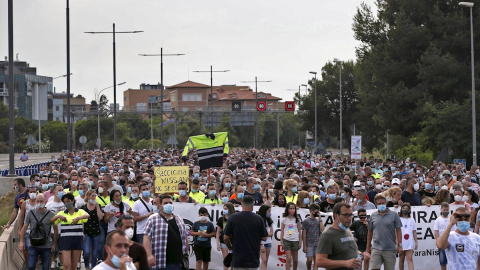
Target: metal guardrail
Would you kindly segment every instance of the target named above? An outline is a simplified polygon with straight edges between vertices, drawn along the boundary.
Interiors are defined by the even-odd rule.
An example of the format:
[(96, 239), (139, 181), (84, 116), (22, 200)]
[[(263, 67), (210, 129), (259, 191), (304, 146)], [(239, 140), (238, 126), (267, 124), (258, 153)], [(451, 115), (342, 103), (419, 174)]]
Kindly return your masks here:
[[(24, 166), (16, 167), (15, 170), (15, 174), (18, 176), (29, 176), (36, 173), (39, 173), (42, 166), (46, 166), (51, 162), (40, 162), (42, 163), (38, 163)], [(4, 169), (6, 170), (0, 170), (0, 176), (4, 177), (8, 175), (9, 175), (9, 169)]]

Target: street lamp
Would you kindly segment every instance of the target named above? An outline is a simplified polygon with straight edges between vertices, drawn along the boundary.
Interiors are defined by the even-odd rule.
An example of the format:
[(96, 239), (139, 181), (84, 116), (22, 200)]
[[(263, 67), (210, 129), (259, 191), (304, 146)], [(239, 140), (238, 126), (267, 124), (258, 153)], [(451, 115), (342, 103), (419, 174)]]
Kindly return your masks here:
[(316, 75), (315, 76), (315, 84), (314, 101), (315, 110), (314, 111), (315, 115), (314, 119), (315, 123), (315, 131), (314, 134), (315, 138), (314, 142), (315, 140), (314, 152), (317, 146), (317, 72), (311, 71), (308, 73)]
[[(186, 54), (163, 54), (163, 48), (161, 48), (161, 53), (159, 54), (138, 54), (141, 56), (160, 56), (161, 58), (160, 68), (161, 86), (161, 103), (160, 107), (161, 111), (161, 139), (160, 137), (161, 143), (160, 148), (163, 148), (163, 136), (164, 132), (163, 127), (163, 92), (164, 88), (163, 81), (163, 56), (182, 56)], [(152, 148), (153, 150), (153, 125), (151, 128), (151, 133), (152, 141), (151, 139)]]
[[(98, 136), (97, 141), (98, 148), (100, 149), (101, 145), (100, 128), (99, 112), (100, 106), (100, 95), (103, 91), (111, 88), (115, 86), (110, 86), (105, 88), (104, 88), (99, 91), (97, 91), (95, 99), (96, 99), (97, 105), (97, 132)], [(117, 86), (125, 84), (127, 82), (123, 82), (118, 84), (117, 85)]]
[(305, 95), (307, 95), (308, 91), (308, 85), (306, 84), (302, 84), (300, 85), (305, 87), (305, 92), (306, 90)]
[(116, 78), (116, 47), (115, 38), (116, 34), (130, 34), (141, 33), (145, 31), (125, 31), (117, 32), (115, 29), (115, 23), (113, 23), (113, 31), (111, 32), (85, 32), (83, 33), (94, 34), (113, 34), (113, 81), (114, 103), (113, 109), (114, 123), (114, 151), (116, 150), (117, 142), (117, 134), (116, 121), (117, 123), (116, 114), (117, 110), (116, 105), (116, 85), (117, 87)]
[(211, 71), (191, 71), (194, 72), (199, 73), (210, 72), (211, 78), (211, 94), (209, 106), (211, 107), (210, 110), (211, 115), (212, 113), (211, 122), (211, 131), (213, 134), (213, 100), (214, 102), (213, 95), (213, 72), (228, 72), (231, 70), (218, 70), (214, 71), (213, 68), (212, 64), (210, 70)]
[[(39, 132), (38, 130), (39, 153), (39, 154), (43, 153), (41, 151), (41, 125), (40, 118), (39, 93), (39, 89), (42, 85), (50, 83), (54, 83), (52, 82), (45, 82), (36, 87), (36, 112), (38, 120), (38, 124)], [(67, 74), (59, 76), (52, 78), (52, 81), (59, 78), (66, 77), (70, 75), (72, 75), (72, 73), (68, 74)]]
[(341, 80), (342, 72), (342, 64), (343, 62), (335, 58), (334, 58), (333, 62), (337, 63), (339, 66), (339, 94), (340, 112), (340, 157), (343, 158), (343, 150), (342, 137), (343, 133), (342, 126), (343, 122), (342, 124), (342, 78)]
[(13, 0), (8, 0), (8, 62), (8, 85), (9, 97), (8, 101), (9, 107), (9, 173), (7, 176), (15, 177), (14, 154), (14, 108), (15, 104), (14, 97), (14, 59), (13, 61), (14, 53), (14, 41), (13, 34), (14, 30), (13, 25)]
[(459, 5), (464, 6), (470, 8), (470, 15), (471, 37), (471, 69), (472, 91), (472, 135), (473, 165), (477, 165), (477, 159), (476, 138), (476, 119), (475, 96), (475, 90), (474, 67), (474, 55), (473, 32), (473, 9), (474, 3), (472, 2), (460, 2)]

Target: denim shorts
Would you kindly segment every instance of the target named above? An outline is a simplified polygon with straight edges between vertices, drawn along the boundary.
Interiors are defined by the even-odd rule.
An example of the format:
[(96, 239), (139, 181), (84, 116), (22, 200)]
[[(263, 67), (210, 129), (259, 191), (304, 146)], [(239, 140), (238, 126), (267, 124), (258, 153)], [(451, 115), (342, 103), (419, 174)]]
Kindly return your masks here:
[(228, 248), (226, 244), (222, 243), (220, 243), (220, 247), (221, 249)]
[(441, 266), (443, 266), (447, 265), (448, 261), (447, 260), (446, 254), (444, 249), (438, 249), (439, 253), (439, 261)]
[(271, 248), (272, 246), (272, 244), (270, 243), (266, 244), (263, 244), (265, 248)]
[(315, 257), (317, 252), (317, 246), (310, 246), (312, 247), (307, 247), (306, 257), (308, 258), (309, 257)]

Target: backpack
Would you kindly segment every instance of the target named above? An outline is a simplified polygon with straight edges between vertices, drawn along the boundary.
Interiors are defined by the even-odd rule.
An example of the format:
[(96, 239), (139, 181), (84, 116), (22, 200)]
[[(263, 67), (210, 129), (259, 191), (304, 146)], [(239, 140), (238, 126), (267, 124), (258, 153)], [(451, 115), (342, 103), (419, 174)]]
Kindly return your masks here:
[(49, 230), (46, 231), (48, 232), (42, 232), (41, 227), (42, 222), (44, 218), (48, 215), (50, 211), (47, 210), (47, 211), (43, 217), (42, 217), (39, 222), (38, 220), (33, 212), (32, 211), (32, 215), (37, 222), (35, 228), (31, 229), (29, 234), (30, 244), (33, 246), (41, 246), (46, 244), (49, 237)]

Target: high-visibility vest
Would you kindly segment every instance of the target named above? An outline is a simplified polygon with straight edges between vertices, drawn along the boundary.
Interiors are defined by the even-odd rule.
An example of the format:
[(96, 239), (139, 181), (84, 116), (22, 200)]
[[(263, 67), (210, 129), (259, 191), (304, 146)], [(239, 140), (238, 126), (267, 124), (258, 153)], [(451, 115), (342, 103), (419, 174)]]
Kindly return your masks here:
[(218, 133), (198, 135), (189, 137), (183, 152), (181, 156), (186, 157), (190, 151), (194, 148), (196, 148), (198, 156), (199, 164), (201, 170), (210, 168), (215, 167), (223, 167), (223, 159), (224, 155), (228, 155), (229, 151), (228, 138), (227, 132), (218, 132)]

